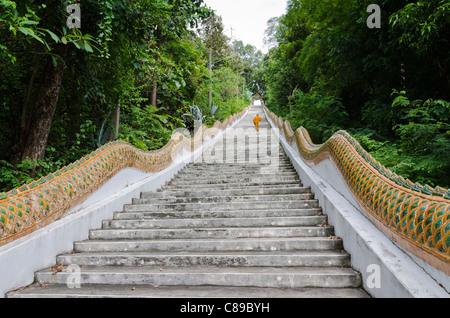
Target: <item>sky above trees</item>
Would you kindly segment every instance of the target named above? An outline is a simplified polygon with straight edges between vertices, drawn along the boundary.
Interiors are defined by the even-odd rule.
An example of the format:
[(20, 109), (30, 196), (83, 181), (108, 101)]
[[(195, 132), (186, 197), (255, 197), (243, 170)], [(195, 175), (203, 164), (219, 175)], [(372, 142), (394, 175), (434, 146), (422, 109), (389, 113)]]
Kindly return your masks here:
[(233, 28), (233, 40), (240, 40), (245, 43), (250, 44), (256, 47), (264, 53), (268, 53), (268, 48), (263, 44), (264, 33), (267, 28), (267, 21), (273, 17), (278, 17), (282, 15), (286, 12), (287, 4), (287, 0), (205, 0), (204, 3), (209, 7), (216, 11), (216, 13), (222, 17), (227, 36), (231, 38), (231, 28)]

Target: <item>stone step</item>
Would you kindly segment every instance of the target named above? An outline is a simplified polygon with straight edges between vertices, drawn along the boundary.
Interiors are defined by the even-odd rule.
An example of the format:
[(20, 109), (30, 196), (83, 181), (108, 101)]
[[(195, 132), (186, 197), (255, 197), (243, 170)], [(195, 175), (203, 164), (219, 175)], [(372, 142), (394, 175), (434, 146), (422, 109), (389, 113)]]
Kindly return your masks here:
[(337, 237), (295, 237), (291, 238), (287, 237), (273, 238), (240, 238), (236, 239), (228, 238), (215, 238), (210, 237), (203, 239), (161, 239), (153, 240), (149, 239), (141, 240), (88, 240), (75, 242), (74, 247), (74, 251), (79, 252), (145, 252), (149, 253), (154, 252), (208, 252), (212, 251), (223, 252), (252, 251), (311, 251), (334, 250), (343, 250), (342, 239)]
[(124, 211), (129, 212), (140, 212), (163, 211), (179, 211), (206, 210), (210, 211), (213, 210), (217, 211), (228, 210), (252, 210), (257, 209), (261, 210), (274, 209), (303, 209), (318, 208), (318, 200), (304, 200), (298, 201), (296, 200), (287, 202), (283, 201), (269, 201), (239, 202), (228, 202), (225, 204), (219, 202), (213, 203), (185, 203), (163, 204), (154, 204), (124, 205)]
[(275, 167), (266, 168), (262, 169), (232, 169), (228, 170), (216, 169), (184, 169), (179, 172), (176, 176), (195, 175), (211, 175), (218, 176), (222, 175), (226, 176), (239, 174), (242, 175), (260, 175), (263, 177), (269, 174), (284, 174), (288, 175), (297, 174), (296, 170), (293, 168), (280, 168), (275, 166)]
[(184, 171), (177, 174), (174, 178), (180, 179), (191, 178), (189, 179), (196, 178), (202, 178), (206, 177), (213, 178), (231, 178), (236, 177), (237, 172), (241, 176), (257, 177), (262, 179), (267, 178), (274, 176), (279, 176), (294, 177), (298, 176), (296, 171), (284, 171), (274, 170), (272, 171), (255, 171), (247, 172), (243, 171), (229, 172), (214, 171), (206, 172), (199, 172), (195, 171), (195, 172)]
[(89, 238), (93, 240), (119, 240), (128, 239), (132, 240), (153, 239), (187, 239), (192, 238), (196, 239), (215, 238), (227, 238), (231, 239), (242, 238), (255, 238), (294, 237), (330, 237), (334, 231), (329, 227), (305, 226), (298, 227), (253, 227), (227, 228), (213, 227), (170, 229), (102, 229), (90, 231)]
[[(193, 166), (194, 167), (201, 167), (206, 169), (207, 168), (215, 167), (218, 169), (237, 168), (257, 166), (263, 168), (272, 166), (269, 161), (265, 163), (257, 162), (241, 161), (237, 162), (233, 161), (234, 162), (223, 162), (223, 160), (220, 160), (220, 162), (196, 162), (189, 165), (187, 167)], [(286, 166), (291, 167), (292, 167), (292, 162), (288, 159), (280, 159), (277, 163), (282, 167)]]
[(269, 226), (282, 227), (305, 226), (325, 226), (327, 222), (327, 218), (324, 216), (304, 216), (300, 217), (272, 217), (238, 218), (212, 218), (196, 219), (192, 218), (186, 219), (177, 219), (141, 220), (104, 220), (102, 223), (102, 229), (160, 229), (169, 228), (173, 229), (180, 228), (187, 228), (192, 227), (196, 228), (225, 227), (233, 228), (240, 227), (262, 227)]
[(225, 164), (246, 165), (253, 165), (258, 164), (262, 166), (269, 166), (276, 167), (290, 164), (290, 161), (281, 160), (278, 158), (272, 158), (268, 157), (260, 158), (250, 158), (243, 159), (237, 158), (205, 158), (202, 164), (211, 165), (217, 165), (221, 166)]
[(196, 171), (201, 172), (210, 171), (214, 172), (215, 171), (227, 172), (246, 171), (271, 171), (275, 170), (288, 171), (295, 171), (294, 167), (290, 164), (281, 164), (277, 166), (268, 165), (264, 166), (260, 165), (252, 165), (230, 166), (224, 166), (220, 165), (212, 166), (197, 166), (189, 165), (185, 167), (182, 171)]
[(347, 253), (339, 251), (298, 251), (270, 252), (248, 251), (246, 252), (185, 252), (163, 253), (123, 252), (95, 253), (80, 253), (61, 255), (57, 256), (57, 264), (67, 266), (71, 265), (86, 266), (125, 266), (130, 267), (134, 266), (187, 267), (236, 267), (238, 266), (245, 267), (330, 267), (334, 266), (341, 267), (348, 267), (350, 261), (350, 257)]
[(234, 158), (229, 160), (217, 158), (218, 159), (212, 159), (208, 158), (208, 160), (200, 161), (200, 160), (193, 164), (194, 167), (199, 166), (203, 166), (208, 167), (217, 166), (218, 169), (222, 169), (226, 166), (232, 167), (253, 166), (257, 165), (261, 167), (267, 167), (274, 166), (275, 163), (278, 166), (291, 166), (292, 168), (292, 163), (290, 159), (276, 158), (275, 157), (273, 161), (269, 158), (263, 158), (263, 160), (256, 160), (253, 158), (246, 160), (235, 160)]
[(247, 187), (240, 189), (223, 189), (213, 190), (209, 189), (197, 190), (167, 190), (159, 192), (145, 192), (141, 193), (140, 198), (143, 199), (159, 198), (182, 197), (195, 197), (218, 196), (256, 195), (264, 196), (267, 195), (272, 195), (301, 194), (310, 193), (311, 189), (306, 187), (286, 188), (282, 187), (276, 188), (271, 188)]
[[(139, 285), (140, 286), (126, 284), (122, 285), (105, 285), (101, 284), (91, 285), (84, 285), (79, 288), (68, 288), (66, 284), (55, 284), (42, 286), (36, 284), (17, 292), (12, 292), (7, 295), (10, 298), (123, 298), (145, 298), (165, 299), (169, 298), (192, 299), (200, 298), (203, 299), (213, 298), (236, 299), (260, 299), (265, 307), (268, 303), (263, 299), (285, 298), (296, 299), (303, 298), (307, 299), (314, 298), (324, 299), (333, 298), (369, 298), (368, 294), (361, 289), (357, 288), (282, 288), (233, 287), (221, 286), (173, 286)], [(222, 312), (226, 309), (222, 307)]]
[[(239, 148), (233, 149), (233, 147), (229, 148), (219, 148), (212, 150), (208, 150), (203, 153), (201, 158), (205, 161), (219, 159), (228, 159), (232, 158), (240, 160), (250, 159), (261, 159), (274, 158), (286, 161), (290, 159), (282, 152), (278, 149), (271, 149), (270, 146), (264, 146), (259, 148)], [(200, 160), (200, 156), (198, 159)]]
[(280, 188), (296, 188), (303, 187), (300, 181), (295, 181), (273, 182), (265, 180), (260, 182), (243, 182), (238, 184), (234, 183), (205, 184), (198, 184), (193, 187), (187, 186), (184, 184), (176, 185), (167, 183), (166, 185), (162, 186), (158, 192), (161, 192), (166, 190), (179, 191), (189, 191), (201, 189), (201, 190), (208, 189), (218, 190), (225, 189), (233, 189), (237, 190), (252, 189), (275, 188), (279, 187)]
[[(241, 139), (236, 139), (242, 136), (233, 136), (229, 139), (226, 137), (220, 142), (214, 145), (211, 149), (226, 149), (230, 150), (237, 149), (241, 150), (242, 149), (251, 149), (261, 147), (266, 147), (270, 146), (268, 149), (274, 148), (284, 152), (283, 147), (279, 144), (278, 140), (275, 135), (271, 136), (263, 136), (254, 134), (255, 138), (250, 139), (249, 136), (245, 136), (247, 140)], [(262, 143), (265, 142), (265, 145)]]
[(280, 163), (287, 164), (289, 163), (289, 159), (277, 153), (258, 153), (258, 149), (253, 151), (244, 151), (237, 153), (226, 153), (221, 151), (203, 154), (204, 155), (200, 158), (197, 159), (201, 162), (206, 163), (225, 164), (230, 163), (247, 164), (248, 163), (253, 164), (257, 163), (268, 164)]
[(284, 217), (307, 216), (319, 216), (323, 213), (321, 208), (314, 208), (310, 209), (268, 210), (255, 210), (221, 211), (190, 211), (168, 212), (114, 212), (114, 219), (119, 220), (125, 219), (132, 220), (141, 219), (139, 220), (148, 219), (169, 219), (202, 218), (248, 218), (271, 217)]
[(252, 195), (216, 196), (188, 197), (168, 197), (140, 199), (132, 199), (132, 204), (140, 205), (153, 204), (167, 204), (190, 203), (209, 203), (222, 202), (220, 203), (229, 202), (251, 202), (263, 200), (266, 201), (280, 201), (309, 200), (313, 200), (315, 196), (311, 193), (305, 193), (301, 194), (290, 194), (268, 195)]
[(189, 165), (179, 172), (189, 171), (204, 172), (222, 172), (226, 173), (229, 172), (233, 173), (236, 172), (240, 172), (267, 171), (295, 171), (295, 168), (290, 164), (261, 165), (260, 164), (256, 165), (247, 164), (243, 165), (235, 166), (229, 166), (219, 164), (215, 165), (211, 165), (199, 166)]
[(270, 180), (286, 180), (300, 181), (298, 176), (295, 172), (291, 172), (285, 173), (280, 172), (276, 173), (252, 173), (248, 174), (244, 173), (224, 174), (218, 173), (214, 173), (187, 174), (177, 175), (170, 181), (174, 182), (181, 181), (195, 182), (198, 180), (203, 180), (204, 182), (215, 181), (216, 183), (221, 182), (239, 182), (243, 180), (255, 180), (259, 181)]
[(262, 146), (264, 147), (241, 148), (237, 148), (233, 149), (233, 147), (227, 148), (217, 148), (213, 150), (207, 151), (203, 154), (202, 158), (207, 160), (210, 159), (222, 159), (229, 158), (242, 159), (240, 160), (251, 158), (265, 159), (266, 158), (278, 158), (284, 160), (288, 159), (285, 154), (278, 149), (273, 149), (269, 146)]
[[(259, 138), (260, 139), (253, 139), (251, 143), (246, 143), (228, 140), (221, 144), (217, 144), (213, 147), (206, 151), (211, 152), (217, 151), (224, 152), (228, 154), (232, 154), (237, 152), (252, 151), (258, 152), (258, 149), (262, 153), (278, 152), (281, 155), (285, 155), (284, 149), (278, 144), (272, 144), (268, 138), (263, 139)], [(261, 143), (265, 140), (265, 144)]]
[[(218, 170), (224, 170), (220, 167), (223, 166), (221, 165), (228, 164), (247, 165), (251, 165), (256, 163), (262, 166), (267, 167), (273, 168), (286, 167), (287, 163), (278, 161), (277, 159), (266, 159), (263, 161), (259, 161), (257, 162), (252, 159), (251, 160), (249, 159), (245, 161), (237, 161), (233, 159), (231, 160), (227, 160), (223, 159), (225, 160), (216, 160), (212, 161), (215, 162), (218, 166)], [(203, 164), (209, 164), (212, 162), (208, 161)]]
[(295, 175), (289, 176), (279, 176), (275, 175), (268, 177), (262, 177), (254, 176), (256, 177), (248, 176), (244, 176), (237, 175), (230, 177), (225, 177), (205, 176), (194, 178), (176, 178), (172, 180), (167, 184), (172, 185), (186, 185), (186, 186), (194, 184), (223, 184), (231, 183), (235, 184), (250, 183), (271, 182), (269, 184), (284, 182), (300, 182), (299, 177)]
[[(323, 288), (327, 287), (338, 288), (360, 287), (361, 283), (360, 274), (349, 268), (309, 267), (280, 268), (276, 267), (210, 267), (206, 268), (198, 267), (173, 267), (162, 268), (158, 266), (141, 267), (96, 266), (98, 267), (82, 267), (80, 281), (81, 285), (87, 284), (136, 285), (182, 286), (219, 286), (283, 288), (304, 288), (308, 287)], [(66, 284), (72, 276), (71, 272), (59, 272), (55, 274), (50, 270), (44, 270), (36, 273), (36, 282), (42, 284)]]
[(222, 144), (219, 144), (212, 148), (206, 151), (224, 151), (228, 153), (259, 150), (268, 152), (272, 151), (276, 151), (284, 155), (284, 149), (278, 144), (275, 145), (270, 142), (270, 139), (267, 139), (265, 144), (261, 143), (262, 140), (260, 139), (258, 144), (256, 139), (254, 144), (248, 144), (250, 143), (245, 144), (242, 142), (238, 142), (235, 140), (234, 142), (230, 141), (230, 140)]

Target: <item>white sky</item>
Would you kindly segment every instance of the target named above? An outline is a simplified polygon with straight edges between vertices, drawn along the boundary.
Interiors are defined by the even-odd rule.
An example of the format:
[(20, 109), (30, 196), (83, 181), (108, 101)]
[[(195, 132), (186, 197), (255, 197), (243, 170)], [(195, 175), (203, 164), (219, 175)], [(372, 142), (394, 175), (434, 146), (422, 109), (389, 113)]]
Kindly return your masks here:
[(264, 53), (269, 50), (263, 45), (264, 32), (267, 27), (267, 21), (273, 17), (278, 17), (286, 13), (287, 4), (287, 0), (203, 0), (206, 5), (216, 11), (216, 13), (222, 17), (226, 35), (231, 38), (231, 28), (233, 28), (232, 33), (234, 39), (243, 41), (246, 44), (250, 44), (256, 47)]

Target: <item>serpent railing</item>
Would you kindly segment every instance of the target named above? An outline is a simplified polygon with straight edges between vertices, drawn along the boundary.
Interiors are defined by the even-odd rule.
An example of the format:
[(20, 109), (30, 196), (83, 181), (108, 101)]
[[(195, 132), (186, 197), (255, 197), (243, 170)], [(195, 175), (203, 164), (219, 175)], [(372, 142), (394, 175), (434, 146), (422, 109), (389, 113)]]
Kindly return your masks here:
[(170, 166), (182, 149), (192, 152), (201, 147), (205, 138), (216, 136), (220, 131), (225, 129), (246, 113), (248, 107), (242, 111), (221, 122), (216, 122), (212, 128), (207, 128), (204, 124), (196, 133), (194, 137), (187, 136), (179, 132), (174, 133), (167, 145), (156, 151), (142, 151), (125, 142), (115, 141), (107, 144), (74, 163), (67, 166), (58, 171), (38, 180), (5, 193), (0, 194), (0, 246), (4, 245), (35, 231), (62, 217), (68, 211), (84, 200), (122, 169), (129, 167), (136, 168), (145, 172), (159, 172)]
[(407, 250), (444, 273), (450, 276), (450, 190), (439, 187), (433, 188), (427, 185), (422, 185), (403, 178), (392, 172), (377, 161), (361, 147), (359, 143), (345, 131), (340, 131), (333, 135), (326, 143), (319, 145), (313, 143), (307, 130), (303, 127), (294, 132), (289, 122), (284, 120), (276, 115), (264, 106), (267, 114), (284, 135), (287, 142), (296, 148), (305, 162), (310, 165), (315, 165), (326, 159), (330, 159), (334, 162), (365, 214), (374, 224), (394, 241)]

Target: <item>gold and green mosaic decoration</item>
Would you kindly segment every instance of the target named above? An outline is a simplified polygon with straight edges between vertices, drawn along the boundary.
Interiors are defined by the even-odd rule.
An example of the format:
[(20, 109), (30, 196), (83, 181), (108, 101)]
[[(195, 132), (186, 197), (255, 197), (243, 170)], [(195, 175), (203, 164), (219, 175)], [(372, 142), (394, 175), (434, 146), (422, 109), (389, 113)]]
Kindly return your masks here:
[(311, 165), (317, 164), (323, 160), (329, 158), (336, 164), (347, 184), (358, 201), (369, 219), (394, 241), (423, 260), (450, 276), (450, 190), (439, 187), (432, 187), (412, 182), (397, 175), (382, 165), (361, 147), (358, 142), (345, 131), (339, 131), (325, 143), (321, 145), (314, 145), (307, 131), (303, 126), (294, 132), (290, 123), (277, 116), (265, 107), (266, 112), (272, 121), (283, 133), (287, 141), (297, 149), (304, 160)]
[(146, 172), (159, 172), (169, 167), (180, 152), (182, 148), (192, 152), (201, 147), (205, 138), (216, 136), (220, 130), (224, 130), (244, 115), (248, 108), (230, 117), (223, 122), (218, 122), (210, 129), (203, 125), (192, 138), (187, 134), (176, 132), (166, 146), (156, 151), (142, 151), (125, 142), (119, 141), (109, 143), (74, 163), (46, 177), (6, 193), (0, 194), (0, 246), (6, 244), (47, 225), (63, 216), (68, 211), (83, 201), (107, 181), (121, 170), (128, 167), (133, 167)]

